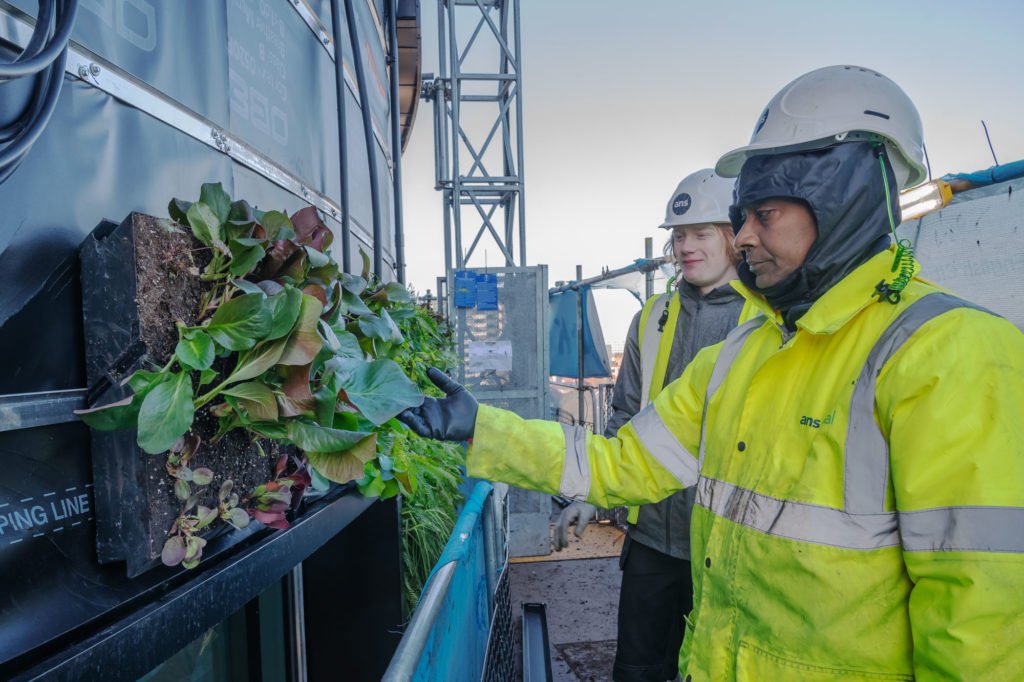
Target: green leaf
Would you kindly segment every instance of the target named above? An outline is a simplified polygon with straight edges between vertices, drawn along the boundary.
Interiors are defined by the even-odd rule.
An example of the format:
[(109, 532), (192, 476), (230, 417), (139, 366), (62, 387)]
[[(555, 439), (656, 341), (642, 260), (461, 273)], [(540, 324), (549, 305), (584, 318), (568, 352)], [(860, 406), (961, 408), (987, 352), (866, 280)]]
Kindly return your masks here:
[(223, 189), (222, 185), (219, 183), (205, 183), (201, 186), (200, 201), (208, 206), (216, 216), (220, 224), (228, 220), (231, 209), (231, 199)]
[(413, 382), (408, 379), (397, 364), (389, 359), (375, 360), (369, 363), (351, 359), (340, 359), (338, 363), (338, 376), (348, 401), (355, 405), (365, 417), (375, 424), (380, 425), (408, 408), (421, 405), (424, 397)]
[(259, 341), (265, 338), (271, 327), (271, 316), (269, 308), (264, 304), (265, 297), (261, 294), (245, 294), (228, 301), (218, 307), (206, 329), (216, 342), (229, 350), (245, 350), (251, 348)]
[(264, 341), (248, 352), (242, 354), (235, 369), (231, 374), (229, 378), (232, 383), (258, 377), (278, 363), (286, 345), (288, 339), (278, 339), (273, 341)]
[(288, 424), (288, 439), (308, 454), (315, 452), (336, 452), (346, 450), (356, 445), (372, 434), (365, 432), (339, 430), (297, 420), (290, 420)]
[(323, 345), (323, 341), (318, 332), (318, 322), (323, 307), (321, 302), (315, 297), (302, 294), (301, 308), (296, 325), (288, 339), (284, 350), (279, 361), (280, 364), (291, 365), (303, 365), (310, 364), (320, 351)]
[(200, 505), (197, 508), (197, 514), (198, 522), (195, 530), (200, 530), (216, 520), (218, 513), (216, 509), (211, 508)]
[(200, 201), (191, 205), (186, 214), (187, 220), (196, 238), (206, 246), (214, 246), (216, 242), (222, 241), (222, 234), (220, 221), (209, 206)]
[(288, 429), (287, 424), (278, 421), (272, 422), (253, 422), (247, 425), (248, 429), (266, 438), (276, 440), (286, 439), (288, 436)]
[(229, 398), (228, 402), (235, 408), (244, 410), (249, 418), (255, 421), (274, 421), (278, 419), (279, 412), (274, 392), (264, 383), (253, 381), (232, 386), (223, 390), (221, 394)]
[(372, 314), (372, 312), (361, 299), (358, 294), (354, 293), (348, 289), (343, 288), (342, 293), (342, 300), (343, 304), (346, 308), (347, 314), (356, 316)]
[(187, 212), (193, 203), (181, 199), (173, 198), (169, 203), (168, 208), (169, 216), (176, 222), (182, 225), (188, 225)]
[(326, 478), (337, 483), (346, 483), (363, 477), (365, 464), (374, 458), (376, 451), (376, 434), (371, 434), (342, 452), (307, 452), (308, 461)]
[(361, 494), (366, 497), (380, 497), (384, 491), (385, 485), (379, 476), (379, 472), (368, 463), (364, 477), (358, 484), (358, 488)]
[(361, 248), (359, 248), (359, 252), (362, 260), (362, 267), (361, 276), (363, 280), (368, 280), (370, 273), (371, 269), (370, 262), (370, 258), (368, 254)]
[(251, 519), (245, 509), (233, 508), (225, 515), (224, 520), (237, 529), (242, 529), (248, 526)]
[(338, 343), (338, 347), (334, 351), (337, 357), (342, 358), (350, 358), (362, 360), (365, 359), (365, 354), (359, 344), (358, 338), (353, 333), (343, 330), (334, 330)]
[(323, 492), (328, 490), (330, 486), (329, 480), (320, 473), (315, 467), (311, 465), (308, 468), (311, 480), (311, 487), (319, 492)]
[(171, 379), (155, 386), (145, 397), (140, 408), (138, 420), (138, 444), (148, 454), (159, 454), (169, 449), (192, 425), (194, 414), (191, 380), (188, 373), (173, 374)]
[(412, 298), (407, 289), (399, 283), (395, 282), (389, 282), (376, 291), (370, 298), (370, 300), (383, 302), (388, 301), (395, 303), (410, 303)]
[(263, 289), (255, 283), (242, 279), (234, 279), (231, 283), (245, 294), (258, 293), (262, 293)]
[(175, 354), (180, 363), (187, 368), (197, 370), (205, 370), (210, 368), (215, 358), (215, 350), (213, 341), (209, 335), (201, 330), (193, 330), (186, 333), (184, 337), (178, 343), (175, 349)]
[(142, 396), (158, 384), (171, 378), (170, 372), (156, 372), (145, 370), (137, 370), (131, 375), (125, 381), (136, 395)]
[(343, 289), (352, 293), (358, 296), (366, 289), (367, 281), (364, 277), (355, 276), (347, 273), (343, 273), (340, 282)]
[(274, 241), (291, 239), (295, 237), (295, 232), (291, 220), (283, 213), (279, 211), (269, 211), (264, 213), (260, 222), (269, 240)]
[(191, 487), (187, 481), (179, 478), (175, 481), (174, 490), (175, 495), (179, 500), (184, 501), (190, 497), (191, 493)]
[(239, 224), (252, 223), (257, 220), (256, 216), (248, 202), (244, 200), (238, 200), (231, 204), (227, 220)]
[(132, 395), (122, 400), (102, 406), (81, 410), (75, 410), (74, 413), (91, 428), (103, 431), (126, 429), (134, 428), (136, 426), (141, 399), (135, 402), (138, 396)]
[[(229, 269), (230, 273), (236, 277), (241, 277), (250, 273), (259, 263), (265, 255), (265, 250), (261, 243), (257, 240), (258, 244), (246, 245), (241, 242), (244, 240), (236, 239), (230, 241), (229, 245), (232, 255), (231, 263)], [(253, 241), (246, 238), (244, 241)]]
[(314, 395), (316, 421), (320, 424), (326, 426), (332, 425), (335, 411), (337, 404), (337, 397), (338, 389), (328, 385), (323, 385)]
[(266, 339), (276, 339), (286, 336), (293, 329), (301, 311), (302, 303), (302, 291), (288, 285), (279, 293), (268, 298), (267, 304), (271, 312), (271, 327)]
[(371, 314), (361, 316), (358, 320), (358, 327), (366, 337), (377, 339), (390, 343), (401, 343), (403, 339), (400, 331), (388, 314), (383, 308), (380, 312), (380, 317)]
[(397, 282), (389, 282), (385, 287), (389, 301), (396, 303), (412, 303), (412, 296), (405, 286)]
[(212, 369), (207, 369), (200, 372), (199, 385), (200, 387), (211, 384), (218, 375), (217, 371)]

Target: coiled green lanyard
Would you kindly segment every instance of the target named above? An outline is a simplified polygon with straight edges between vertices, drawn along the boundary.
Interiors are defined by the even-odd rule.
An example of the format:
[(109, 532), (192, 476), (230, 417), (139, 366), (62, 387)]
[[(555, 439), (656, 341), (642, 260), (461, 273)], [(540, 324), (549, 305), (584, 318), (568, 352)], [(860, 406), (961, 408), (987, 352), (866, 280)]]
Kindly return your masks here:
[(884, 162), (883, 146), (879, 143), (876, 147), (876, 153), (879, 160), (885, 192), (886, 205), (891, 232), (894, 241), (897, 247), (894, 260), (891, 269), (893, 273), (899, 272), (894, 281), (887, 284), (883, 279), (875, 288), (880, 302), (884, 300), (894, 305), (900, 302), (902, 292), (912, 278), (914, 265), (913, 250), (910, 240), (904, 239), (899, 239), (896, 233), (896, 226), (892, 210), (891, 194)]

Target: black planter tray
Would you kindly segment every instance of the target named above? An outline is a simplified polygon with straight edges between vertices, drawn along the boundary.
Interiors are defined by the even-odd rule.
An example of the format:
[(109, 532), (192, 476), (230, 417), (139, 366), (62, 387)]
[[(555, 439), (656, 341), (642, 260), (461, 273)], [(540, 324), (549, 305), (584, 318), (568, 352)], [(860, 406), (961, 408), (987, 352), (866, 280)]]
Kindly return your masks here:
[[(177, 338), (175, 320), (195, 325), (204, 286), (197, 275), (205, 263), (201, 244), (171, 222), (132, 212), (120, 225), (103, 221), (80, 247), (88, 400), (90, 406), (107, 404), (129, 396), (131, 390), (121, 383), (136, 370), (161, 368), (173, 353)], [(166, 455), (150, 455), (138, 448), (135, 431), (91, 431), (92, 465), (95, 488), (98, 560), (102, 563), (124, 560), (131, 578), (159, 564), (162, 547), (183, 505), (173, 493), (173, 480), (166, 471)], [(216, 420), (201, 409), (192, 430), (204, 440), (189, 467), (207, 467), (215, 471), (214, 481), (204, 492), (199, 503), (215, 508), (217, 491), (224, 480), (232, 479), (239, 494), (271, 478), (278, 450), (273, 444), (263, 441), (265, 455), (246, 433), (235, 430), (214, 444), (209, 441), (216, 430)]]

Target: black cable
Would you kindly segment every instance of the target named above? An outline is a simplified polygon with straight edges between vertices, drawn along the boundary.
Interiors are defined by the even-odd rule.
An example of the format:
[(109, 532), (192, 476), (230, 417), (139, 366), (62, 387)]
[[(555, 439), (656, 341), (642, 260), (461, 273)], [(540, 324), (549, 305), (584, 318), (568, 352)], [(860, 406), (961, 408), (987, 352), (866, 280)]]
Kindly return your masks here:
[(347, 140), (346, 89), (344, 77), (344, 59), (343, 40), (341, 30), (341, 0), (331, 0), (332, 23), (334, 44), (336, 87), (336, 98), (338, 114), (340, 181), (341, 234), (342, 250), (342, 272), (351, 273), (351, 223), (349, 193), (349, 166)]
[[(78, 4), (78, 0), (65, 0), (57, 6), (57, 26), (56, 33), (38, 53), (23, 60), (19, 57), (15, 62), (7, 64), (0, 64), (0, 79), (7, 79), (33, 75), (41, 71), (57, 59), (60, 54), (67, 46), (68, 40), (72, 31)], [(43, 12), (43, 3), (47, 0), (40, 0), (40, 17)], [(60, 0), (50, 0), (56, 4)]]
[(346, 15), (354, 56), (354, 63), (358, 88), (360, 96), (362, 119), (364, 127), (364, 138), (366, 143), (368, 159), (373, 221), (373, 270), (383, 280), (382, 235), (379, 180), (377, 173), (376, 152), (371, 118), (369, 94), (363, 65), (362, 52), (357, 19), (352, 0), (345, 0)]
[(36, 24), (29, 42), (13, 62), (0, 65), (0, 81), (32, 76), (33, 89), (25, 108), (12, 122), (0, 127), (0, 144), (7, 145), (0, 148), (0, 183), (6, 181), (15, 171), (48, 124), (56, 108), (63, 83), (68, 54), (68, 43), (78, 7), (78, 0), (40, 0)]
[(403, 218), (401, 161), (402, 149), (400, 125), (399, 68), (399, 54), (397, 33), (398, 11), (398, 0), (390, 0), (388, 7), (389, 18), (388, 25), (388, 40), (390, 44), (391, 68), (390, 99), (392, 144), (391, 148), (394, 167), (393, 179), (394, 227), (394, 243), (396, 267), (396, 278), (399, 283), (405, 285), (404, 222)]
[(40, 0), (33, 34), (28, 44), (14, 61), (19, 62), (37, 56), (46, 43), (51, 39), (53, 30), (52, 26), (55, 3), (50, 1)]

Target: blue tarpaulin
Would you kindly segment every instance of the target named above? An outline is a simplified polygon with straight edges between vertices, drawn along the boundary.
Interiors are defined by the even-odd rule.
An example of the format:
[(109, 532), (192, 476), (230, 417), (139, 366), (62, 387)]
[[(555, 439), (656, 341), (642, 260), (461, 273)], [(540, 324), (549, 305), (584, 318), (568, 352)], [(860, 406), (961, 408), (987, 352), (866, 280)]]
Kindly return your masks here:
[[(566, 377), (578, 377), (577, 291), (569, 290), (562, 292), (549, 294), (549, 335), (550, 375)], [(590, 287), (584, 284), (579, 290), (583, 297), (583, 341), (584, 377), (607, 377), (611, 375), (611, 368), (600, 322)]]
[(1024, 176), (1024, 160), (1020, 160), (1009, 163), (993, 166), (984, 170), (967, 173), (948, 174), (940, 178), (946, 182), (967, 181), (975, 188), (1019, 178)]

